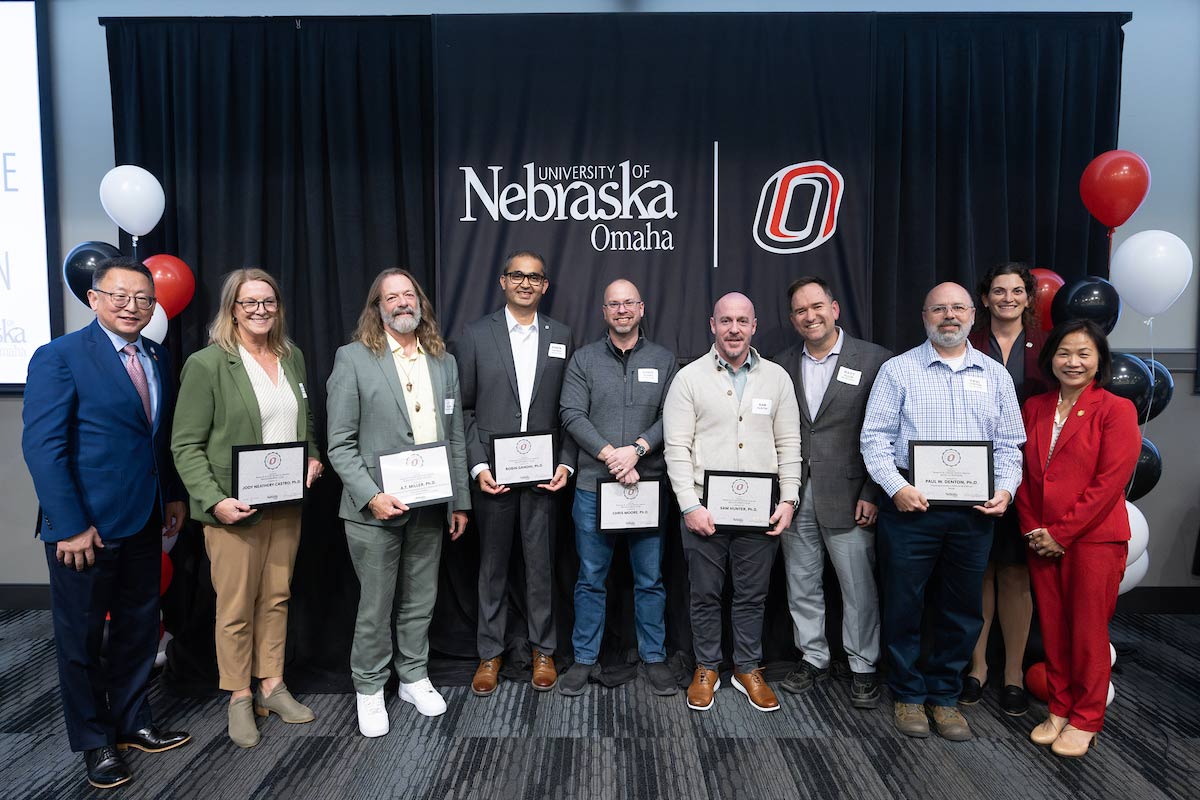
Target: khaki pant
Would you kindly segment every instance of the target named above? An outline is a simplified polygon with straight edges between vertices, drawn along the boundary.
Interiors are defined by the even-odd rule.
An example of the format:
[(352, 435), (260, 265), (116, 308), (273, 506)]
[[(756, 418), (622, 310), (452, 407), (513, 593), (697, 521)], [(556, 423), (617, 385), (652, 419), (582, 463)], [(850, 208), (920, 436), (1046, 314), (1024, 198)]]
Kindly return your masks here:
[(300, 537), (301, 515), (298, 505), (263, 509), (259, 523), (245, 527), (204, 526), (205, 545), (211, 564), (211, 580), (216, 593), (216, 652), (222, 690), (235, 691), (248, 688), (252, 678), (282, 677), (291, 579)]

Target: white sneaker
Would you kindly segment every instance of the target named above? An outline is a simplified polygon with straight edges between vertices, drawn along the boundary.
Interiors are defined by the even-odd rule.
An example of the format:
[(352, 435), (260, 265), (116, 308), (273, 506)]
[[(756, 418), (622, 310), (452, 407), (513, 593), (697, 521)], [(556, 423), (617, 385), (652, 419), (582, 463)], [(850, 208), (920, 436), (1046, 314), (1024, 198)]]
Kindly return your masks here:
[(428, 677), (412, 683), (400, 683), (398, 695), (401, 700), (413, 704), (420, 714), (432, 717), (444, 714), (447, 710), (447, 705), (443, 697), (433, 686)]
[(373, 738), (385, 735), (390, 731), (390, 724), (384, 698), (384, 692), (381, 688), (377, 693), (369, 694), (356, 693), (357, 703), (357, 713), (360, 732), (365, 737)]

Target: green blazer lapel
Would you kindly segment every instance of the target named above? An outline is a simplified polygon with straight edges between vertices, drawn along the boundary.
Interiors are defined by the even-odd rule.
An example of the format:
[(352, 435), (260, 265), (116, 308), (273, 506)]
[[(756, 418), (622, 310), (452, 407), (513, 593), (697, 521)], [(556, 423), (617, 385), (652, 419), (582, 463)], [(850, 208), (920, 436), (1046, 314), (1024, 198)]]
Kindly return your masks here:
[(431, 380), (435, 407), (434, 411), (436, 420), (437, 436), (439, 440), (447, 439), (444, 422), (444, 406), (446, 395), (446, 383), (443, 372), (445, 368), (445, 358), (436, 358), (426, 353), (426, 361)]
[(388, 338), (388, 345), (382, 355), (376, 357), (376, 362), (382, 374), (383, 378), (389, 387), (405, 422), (410, 429), (412, 424), (408, 416), (404, 393), (390, 347), (391, 338)]
[(307, 388), (301, 389), (300, 378), (303, 374), (303, 366), (298, 357), (298, 352), (294, 347), (287, 357), (287, 362), (284, 366), (285, 376), (297, 402), (297, 441), (308, 441), (309, 437), (308, 426), (308, 401), (305, 395)]
[(245, 367), (239, 354), (227, 353), (227, 364), (234, 385), (245, 406), (255, 434), (255, 444), (261, 444), (263, 438), (261, 416), (259, 405)]

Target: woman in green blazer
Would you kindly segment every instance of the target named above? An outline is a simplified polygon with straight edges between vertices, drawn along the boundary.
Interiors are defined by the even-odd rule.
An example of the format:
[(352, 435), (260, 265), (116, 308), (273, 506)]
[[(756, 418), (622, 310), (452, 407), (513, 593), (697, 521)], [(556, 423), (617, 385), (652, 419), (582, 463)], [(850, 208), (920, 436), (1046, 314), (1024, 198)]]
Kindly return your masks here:
[[(299, 504), (256, 509), (232, 496), (232, 456), (234, 446), (307, 442), (306, 483), (309, 487), (322, 471), (307, 394), (303, 354), (286, 336), (283, 305), (277, 282), (262, 269), (240, 269), (225, 277), (219, 308), (210, 330), (211, 345), (193, 354), (184, 365), (172, 436), (174, 461), (190, 497), (192, 518), (202, 521), (216, 599), (216, 648), (221, 688), (232, 692), (228, 713), (229, 736), (240, 747), (254, 747), (260, 738), (253, 715), (278, 714), (285, 722), (302, 723), (315, 719), (311, 710), (294, 699), (282, 681), (290, 583), (300, 537), (301, 517)], [(251, 694), (251, 679), (259, 678), (258, 692)]]

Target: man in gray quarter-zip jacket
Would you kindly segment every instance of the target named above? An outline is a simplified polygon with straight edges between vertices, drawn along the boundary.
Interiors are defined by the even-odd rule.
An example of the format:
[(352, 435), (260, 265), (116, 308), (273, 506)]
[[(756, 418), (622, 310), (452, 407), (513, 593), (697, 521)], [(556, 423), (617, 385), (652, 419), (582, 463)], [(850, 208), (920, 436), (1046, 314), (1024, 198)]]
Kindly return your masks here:
[[(752, 302), (742, 294), (731, 293), (718, 300), (709, 323), (716, 340), (711, 352), (682, 368), (671, 385), (664, 408), (664, 451), (669, 477), (683, 515), (682, 542), (688, 565), (690, 588), (690, 614), (697, 667), (687, 697), (688, 707), (700, 711), (711, 709), (719, 682), (722, 625), (721, 600), (727, 567), (732, 570), (733, 594), (731, 614), (734, 643), (734, 687), (747, 696), (754, 709), (774, 712), (780, 705), (761, 674), (763, 612), (772, 564), (779, 545), (779, 534), (789, 525), (797, 505), (801, 473), (800, 413), (792, 380), (784, 368), (766, 360), (749, 346), (757, 325)], [(749, 532), (722, 530), (701, 500), (705, 470), (772, 473), (778, 477), (780, 499), (769, 519), (769, 529)]]
[[(578, 446), (576, 490), (572, 513), (580, 567), (574, 593), (575, 619), (572, 639), (575, 664), (558, 682), (561, 694), (582, 695), (597, 661), (605, 623), (606, 581), (615, 546), (623, 538), (628, 545), (634, 580), (635, 617), (639, 652), (654, 694), (676, 694), (675, 677), (665, 663), (665, 591), (662, 584), (661, 567), (666, 490), (662, 452), (662, 412), (666, 391), (678, 368), (674, 353), (645, 339), (640, 329), (645, 307), (636, 285), (626, 280), (615, 280), (605, 290), (601, 311), (608, 329), (601, 339), (577, 350), (572, 357), (563, 380), (560, 407), (561, 425)], [(656, 483), (660, 494), (657, 529), (607, 533), (598, 529), (597, 502), (600, 482), (615, 480), (634, 493)]]

